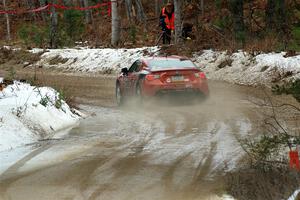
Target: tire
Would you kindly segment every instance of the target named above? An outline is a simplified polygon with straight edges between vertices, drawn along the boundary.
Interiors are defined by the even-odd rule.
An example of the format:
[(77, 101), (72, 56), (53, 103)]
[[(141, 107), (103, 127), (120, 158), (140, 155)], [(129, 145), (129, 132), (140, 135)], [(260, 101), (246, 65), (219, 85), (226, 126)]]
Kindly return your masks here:
[(122, 106), (124, 103), (124, 98), (121, 93), (121, 90), (120, 85), (118, 82), (116, 85), (116, 92), (115, 93), (116, 97), (116, 101), (118, 106)]

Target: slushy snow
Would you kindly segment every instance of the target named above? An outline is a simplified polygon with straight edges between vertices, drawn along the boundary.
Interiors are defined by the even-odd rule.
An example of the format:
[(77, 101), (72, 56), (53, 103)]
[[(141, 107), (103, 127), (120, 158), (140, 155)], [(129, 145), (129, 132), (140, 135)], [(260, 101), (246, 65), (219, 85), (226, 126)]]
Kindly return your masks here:
[[(56, 109), (55, 103), (59, 99), (58, 94), (54, 89), (46, 87), (35, 87), (24, 83), (16, 82), (12, 85), (10, 85), (0, 92), (0, 152), (35, 142), (40, 139), (50, 138), (54, 133), (66, 128), (71, 127), (77, 124), (79, 120), (79, 116), (72, 113), (68, 105), (63, 101), (61, 101), (61, 107)], [(41, 103), (42, 97), (44, 100), (43, 106)]]

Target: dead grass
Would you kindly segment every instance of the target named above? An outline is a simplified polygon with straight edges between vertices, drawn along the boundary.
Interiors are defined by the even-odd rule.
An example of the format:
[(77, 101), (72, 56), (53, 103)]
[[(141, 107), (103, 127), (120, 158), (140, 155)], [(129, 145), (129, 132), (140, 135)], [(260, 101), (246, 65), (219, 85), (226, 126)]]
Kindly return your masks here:
[(278, 169), (275, 168), (266, 170), (258, 169), (244, 169), (237, 172), (230, 173), (226, 177), (226, 181), (227, 189), (226, 187), (227, 192), (237, 199), (242, 200), (277, 200), (288, 199), (289, 196), (292, 195), (295, 190), (299, 188), (300, 175), (298, 172), (290, 171), (287, 169)]
[(13, 50), (4, 48), (0, 48), (0, 64), (8, 63), (8, 62), (12, 64), (22, 64), (26, 62), (33, 63), (39, 60), (42, 53), (38, 54), (34, 54), (29, 52), (25, 50)]
[(219, 67), (217, 68), (221, 69), (227, 66), (231, 66), (233, 61), (231, 58), (227, 58), (217, 66)]
[(53, 65), (62, 64), (66, 63), (68, 60), (67, 58), (63, 58), (59, 56), (56, 56), (49, 61), (49, 65)]
[(246, 43), (244, 50), (251, 53), (251, 52), (255, 53), (256, 52), (270, 52), (274, 51), (279, 48), (278, 47), (279, 42), (277, 38), (273, 36), (268, 36), (263, 39), (254, 39)]

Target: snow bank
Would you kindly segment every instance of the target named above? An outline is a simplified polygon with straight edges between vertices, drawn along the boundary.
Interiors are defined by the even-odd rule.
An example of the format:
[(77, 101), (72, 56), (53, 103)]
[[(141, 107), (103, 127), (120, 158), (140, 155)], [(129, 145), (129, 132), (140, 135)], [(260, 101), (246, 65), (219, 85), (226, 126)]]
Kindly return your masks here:
[(232, 196), (228, 195), (223, 195), (222, 198), (222, 200), (234, 200), (234, 198)]
[[(203, 50), (202, 52), (196, 53), (194, 54), (192, 59), (198, 64), (203, 71), (207, 73), (208, 78), (214, 80), (219, 80), (237, 84), (248, 85), (269, 85), (273, 82), (278, 82), (295, 78), (300, 78), (300, 56), (288, 57), (284, 57), (286, 53), (273, 53), (254, 55), (241, 51), (231, 54), (224, 51)], [(145, 48), (127, 49), (90, 49), (86, 48), (76, 49), (61, 49), (49, 50), (41, 56), (41, 60), (37, 64), (37, 65), (51, 68), (52, 67), (74, 72), (97, 72), (107, 74), (113, 74), (120, 71), (121, 68), (130, 66), (135, 60), (144, 56), (155, 55), (159, 54), (159, 47), (143, 47)], [(34, 49), (30, 52), (37, 53), (42, 51), (41, 49)]]
[[(156, 47), (144, 47), (146, 48), (124, 49), (112, 49), (108, 48), (104, 49), (89, 49), (85, 48), (77, 49), (59, 49), (49, 50), (41, 56), (41, 60), (37, 64), (37, 65), (46, 67), (50, 68), (51, 67), (59, 68), (71, 71), (82, 72), (98, 72), (108, 74), (119, 72), (121, 68), (128, 67), (137, 59), (150, 54), (155, 54), (159, 49)], [(41, 52), (41, 49), (34, 49), (30, 52), (36, 53)]]
[(226, 51), (221, 52), (209, 50), (205, 50), (200, 53), (194, 55), (194, 60), (206, 73), (209, 79), (215, 80), (219, 80), (237, 84), (248, 85), (264, 85), (268, 86), (272, 83), (276, 83), (282, 81), (293, 79), (300, 78), (300, 56), (288, 57), (284, 57), (286, 53), (278, 53), (260, 54), (255, 56), (245, 52), (240, 51), (229, 55)]
[(299, 200), (297, 199), (298, 195), (299, 193), (300, 195), (300, 190), (296, 190), (292, 196), (287, 199), (290, 200)]
[(52, 134), (65, 128), (73, 126), (78, 123), (79, 117), (71, 112), (70, 108), (64, 101), (60, 99), (58, 94), (54, 89), (46, 87), (34, 87), (23, 83), (15, 82), (14, 84), (7, 87), (2, 91), (0, 93), (0, 152), (6, 150), (34, 142), (40, 139), (51, 137)]

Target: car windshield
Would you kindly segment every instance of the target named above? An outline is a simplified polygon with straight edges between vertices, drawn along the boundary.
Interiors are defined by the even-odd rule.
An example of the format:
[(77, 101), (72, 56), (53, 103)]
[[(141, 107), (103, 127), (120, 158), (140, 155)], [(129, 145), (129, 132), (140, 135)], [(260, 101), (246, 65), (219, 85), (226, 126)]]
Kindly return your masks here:
[(158, 60), (152, 59), (154, 60), (149, 60), (149, 66), (152, 71), (166, 70), (179, 69), (193, 69), (198, 67), (191, 61), (186, 59), (164, 59)]

